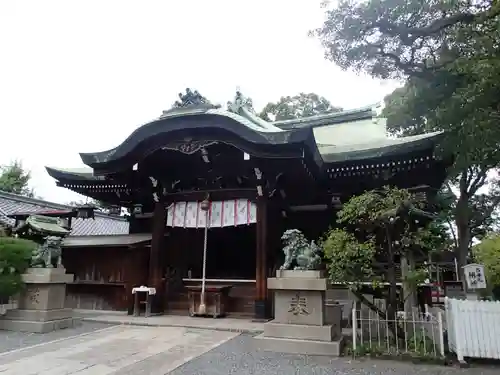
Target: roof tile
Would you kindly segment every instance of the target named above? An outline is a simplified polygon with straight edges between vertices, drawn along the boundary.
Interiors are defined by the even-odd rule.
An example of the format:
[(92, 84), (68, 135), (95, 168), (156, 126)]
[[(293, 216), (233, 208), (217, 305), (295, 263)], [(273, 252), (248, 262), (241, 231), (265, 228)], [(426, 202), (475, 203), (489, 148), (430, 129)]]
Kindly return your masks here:
[[(74, 207), (45, 201), (38, 199), (30, 198), (10, 193), (0, 192), (0, 224), (14, 226), (14, 220), (6, 216), (18, 212), (33, 212), (33, 213), (50, 210), (64, 210), (71, 209)], [(95, 219), (88, 219), (74, 218), (72, 221), (72, 230), (70, 236), (109, 235), (129, 234), (129, 223), (123, 217), (114, 217), (100, 212), (96, 212)]]

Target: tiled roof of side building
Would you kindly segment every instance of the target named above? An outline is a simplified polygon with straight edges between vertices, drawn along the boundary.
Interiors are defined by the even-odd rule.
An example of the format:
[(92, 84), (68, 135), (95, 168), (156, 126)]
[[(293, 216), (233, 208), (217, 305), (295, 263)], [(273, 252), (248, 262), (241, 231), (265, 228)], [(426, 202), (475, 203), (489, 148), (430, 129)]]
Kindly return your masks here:
[[(19, 212), (31, 212), (35, 213), (50, 210), (66, 210), (74, 208), (67, 205), (59, 204), (38, 199), (25, 197), (19, 195), (0, 191), (0, 224), (13, 226), (15, 221), (7, 216)], [(124, 218), (115, 216), (111, 216), (100, 212), (95, 212), (95, 219), (86, 219), (74, 218), (72, 221), (72, 230), (69, 236), (111, 235), (121, 235), (129, 233), (129, 222)]]

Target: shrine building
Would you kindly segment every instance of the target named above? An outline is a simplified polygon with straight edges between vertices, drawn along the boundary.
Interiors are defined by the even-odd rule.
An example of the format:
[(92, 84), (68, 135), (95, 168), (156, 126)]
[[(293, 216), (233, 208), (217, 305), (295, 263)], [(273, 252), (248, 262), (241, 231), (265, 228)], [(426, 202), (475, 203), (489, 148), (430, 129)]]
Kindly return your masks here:
[(435, 150), (442, 133), (395, 138), (388, 138), (385, 122), (372, 107), (292, 120), (268, 122), (258, 117), (240, 92), (224, 109), (207, 101), (196, 91), (187, 90), (176, 104), (156, 119), (140, 127), (114, 149), (79, 155), (88, 168), (71, 170), (47, 167), (47, 171), (60, 186), (111, 205), (130, 208), (129, 235), (148, 234), (151, 241), (118, 250), (107, 247), (65, 250), (62, 260), (69, 272), (75, 274), (75, 282), (68, 289), (77, 299), (85, 297), (93, 309), (105, 303), (118, 310), (131, 310), (132, 288), (142, 285), (155, 288), (153, 312), (188, 312), (187, 289), (201, 285), (205, 260), (205, 282), (210, 288), (227, 287), (230, 292), (225, 308), (229, 313), (263, 319), (273, 314), (266, 282), (283, 260), (280, 238), (285, 229), (299, 228), (309, 240), (317, 240), (335, 221), (335, 213), (351, 196), (386, 185), (435, 191), (443, 184), (449, 162), (436, 156)]

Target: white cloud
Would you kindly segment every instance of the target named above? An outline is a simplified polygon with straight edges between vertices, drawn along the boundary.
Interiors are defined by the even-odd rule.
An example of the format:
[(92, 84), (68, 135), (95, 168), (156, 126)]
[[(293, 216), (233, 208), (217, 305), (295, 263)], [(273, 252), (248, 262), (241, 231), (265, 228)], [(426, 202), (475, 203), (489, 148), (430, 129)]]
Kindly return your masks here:
[(351, 108), (372, 104), (382, 99), (394, 86), (344, 72), (323, 58), (323, 52), (317, 40), (307, 37), (307, 31), (321, 24), (323, 13), (318, 1), (304, 0), (288, 1), (280, 0), (264, 1), (220, 0), (160, 1), (94, 0), (80, 1), (54, 0), (10, 1), (0, 1), (0, 123), (3, 139), (0, 149), (0, 163), (4, 164), (13, 159), (21, 159), (33, 175), (33, 183), (38, 195), (50, 201), (65, 202), (75, 199), (75, 195), (67, 190), (55, 187), (54, 181), (45, 173), (43, 166), (78, 167), (82, 165), (78, 152), (100, 151), (116, 146), (138, 126), (160, 114), (176, 100), (177, 93), (191, 86), (214, 102), (224, 103), (232, 98), (237, 87), (253, 99), (258, 108), (267, 102), (303, 91), (324, 95), (336, 105)]

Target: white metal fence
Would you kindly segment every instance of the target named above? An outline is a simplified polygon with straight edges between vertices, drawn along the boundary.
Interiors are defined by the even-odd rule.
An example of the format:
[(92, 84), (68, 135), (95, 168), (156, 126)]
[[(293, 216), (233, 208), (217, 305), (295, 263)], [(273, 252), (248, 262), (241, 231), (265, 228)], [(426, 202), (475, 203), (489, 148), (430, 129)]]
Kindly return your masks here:
[(352, 309), (352, 340), (353, 354), (404, 354), (439, 357), (444, 357), (444, 342), (442, 313), (438, 312), (434, 315), (428, 313), (422, 314), (416, 309), (410, 313), (399, 312), (394, 319), (389, 319), (387, 315), (382, 317), (371, 309)]
[(457, 355), (459, 361), (464, 361), (464, 357), (468, 357), (494, 359), (500, 359), (500, 302), (465, 300), (461, 300), (446, 298), (445, 300), (447, 329), (449, 350)]

